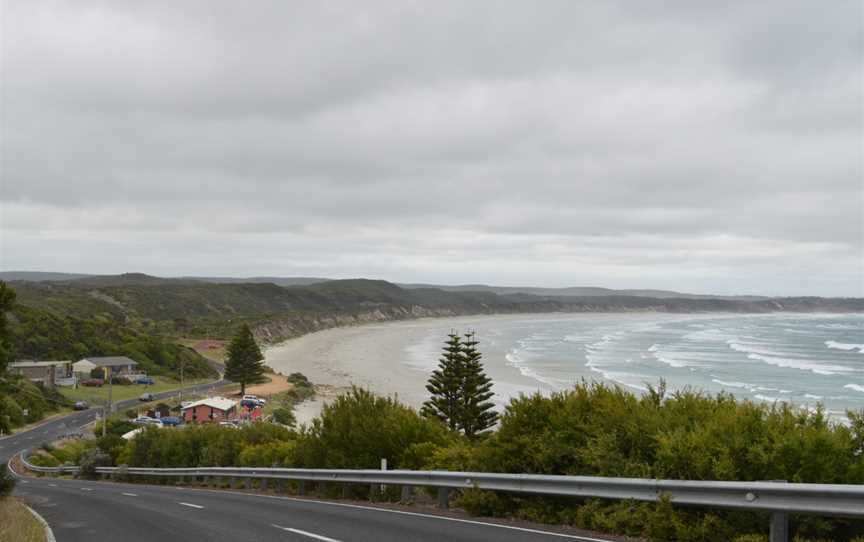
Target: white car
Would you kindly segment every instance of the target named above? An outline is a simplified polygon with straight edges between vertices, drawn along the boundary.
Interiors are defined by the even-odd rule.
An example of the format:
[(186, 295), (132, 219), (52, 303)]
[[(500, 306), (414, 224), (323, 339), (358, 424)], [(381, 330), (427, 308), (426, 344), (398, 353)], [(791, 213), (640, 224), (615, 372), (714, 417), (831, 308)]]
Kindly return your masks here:
[(157, 418), (146, 416), (140, 416), (131, 421), (133, 423), (139, 425), (157, 425), (161, 426), (162, 422)]
[(247, 401), (252, 401), (256, 402), (261, 405), (265, 405), (267, 401), (265, 399), (257, 397), (256, 395), (244, 395), (242, 399), (242, 400)]

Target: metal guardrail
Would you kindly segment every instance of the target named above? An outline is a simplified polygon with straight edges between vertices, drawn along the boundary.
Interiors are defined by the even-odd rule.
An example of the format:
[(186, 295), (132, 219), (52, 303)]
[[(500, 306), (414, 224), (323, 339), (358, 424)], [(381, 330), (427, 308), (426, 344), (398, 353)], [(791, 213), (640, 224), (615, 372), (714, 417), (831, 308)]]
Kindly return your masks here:
[[(185, 468), (96, 467), (97, 474), (112, 475), (119, 471), (127, 475), (182, 477), (206, 477), (308, 481), (348, 484), (381, 484), (408, 487), (430, 487), (439, 489), (439, 503), (445, 507), (449, 490), (470, 488), (551, 496), (561, 496), (656, 502), (665, 496), (674, 504), (716, 508), (771, 512), (772, 542), (788, 540), (788, 513), (799, 513), (830, 516), (864, 517), (864, 485), (818, 484), (767, 482), (654, 480), (650, 479), (438, 471), (261, 468), (235, 468), (231, 467)], [(25, 467), (40, 473), (78, 473), (79, 466), (41, 467), (32, 465), (22, 457)]]

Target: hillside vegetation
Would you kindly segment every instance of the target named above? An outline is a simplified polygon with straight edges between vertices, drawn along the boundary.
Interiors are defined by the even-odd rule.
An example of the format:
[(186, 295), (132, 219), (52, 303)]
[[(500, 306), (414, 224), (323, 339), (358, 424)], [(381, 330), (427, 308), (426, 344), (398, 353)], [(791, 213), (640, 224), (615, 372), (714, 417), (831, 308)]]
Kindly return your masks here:
[(212, 283), (188, 279), (165, 279), (138, 274), (116, 276), (100, 276), (66, 281), (14, 282), (20, 304), (59, 316), (112, 321), (145, 333), (184, 336), (230, 337), (239, 322), (247, 322), (257, 328), (259, 340), (278, 340), (311, 330), (366, 321), (432, 316), (503, 313), (644, 311), (689, 312), (722, 311), (726, 312), (827, 311), (847, 312), (864, 311), (864, 299), (787, 298), (764, 300), (657, 298), (642, 296), (545, 296), (522, 293), (499, 294), (491, 291), (449, 291), (433, 288), (403, 288), (385, 281), (360, 279), (327, 281), (300, 286), (285, 287), (270, 283)]

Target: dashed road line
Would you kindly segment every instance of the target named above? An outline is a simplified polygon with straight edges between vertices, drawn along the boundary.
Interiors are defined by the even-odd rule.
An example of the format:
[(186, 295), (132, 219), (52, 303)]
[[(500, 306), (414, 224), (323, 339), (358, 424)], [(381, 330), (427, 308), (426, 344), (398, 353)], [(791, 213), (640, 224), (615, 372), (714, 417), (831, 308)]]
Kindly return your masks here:
[(340, 542), (339, 540), (335, 539), (309, 532), (298, 529), (272, 524), (270, 524), (274, 527), (279, 529), (297, 534), (325, 542)]
[(93, 491), (93, 489), (91, 488), (83, 487), (79, 488), (83, 491)]
[(122, 495), (127, 496), (133, 497), (137, 497), (138, 495), (133, 493), (123, 492)]
[(178, 502), (178, 504), (189, 507), (199, 509), (201, 509), (205, 508), (203, 506), (190, 503), (182, 502)]

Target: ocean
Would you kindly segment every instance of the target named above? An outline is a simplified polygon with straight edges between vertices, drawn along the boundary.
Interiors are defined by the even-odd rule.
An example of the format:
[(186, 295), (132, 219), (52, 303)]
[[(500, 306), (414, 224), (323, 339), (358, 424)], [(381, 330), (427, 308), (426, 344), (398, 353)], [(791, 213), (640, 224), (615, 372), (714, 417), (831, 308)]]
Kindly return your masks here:
[[(629, 314), (582, 314), (463, 318), (453, 321), (432, 321), (416, 327), (399, 358), (409, 367), (426, 373), (434, 368), (443, 340), (454, 325), (461, 332), (474, 328), (490, 374), (495, 377), (497, 402), (503, 406), (513, 394), (533, 387), (542, 391), (564, 390), (582, 379), (611, 382), (640, 393), (664, 380), (669, 390), (689, 388), (710, 393), (728, 392), (741, 399), (769, 403), (782, 402), (813, 409), (820, 402), (832, 417), (845, 417), (846, 409), (864, 410), (864, 314), (797, 314), (782, 313), (751, 315), (730, 314), (692, 315), (647, 313)], [(507, 372), (518, 370), (520, 385), (508, 385)], [(525, 378), (534, 384), (525, 387)]]

